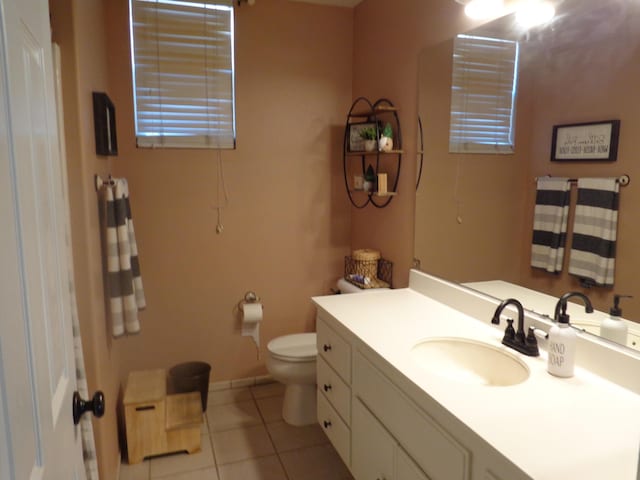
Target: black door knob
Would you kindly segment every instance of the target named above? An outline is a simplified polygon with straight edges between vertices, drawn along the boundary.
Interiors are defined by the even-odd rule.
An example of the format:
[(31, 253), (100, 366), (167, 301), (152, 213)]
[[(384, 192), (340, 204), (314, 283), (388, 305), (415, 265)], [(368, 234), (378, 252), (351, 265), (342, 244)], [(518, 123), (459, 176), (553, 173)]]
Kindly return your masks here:
[(330, 344), (324, 344), (323, 346), (323, 350), (326, 352), (330, 351), (332, 348)]
[(79, 423), (82, 416), (85, 412), (90, 411), (98, 418), (102, 417), (105, 411), (105, 399), (102, 391), (97, 391), (89, 402), (82, 399), (76, 390), (73, 395), (72, 403), (73, 415), (73, 419), (75, 426)]

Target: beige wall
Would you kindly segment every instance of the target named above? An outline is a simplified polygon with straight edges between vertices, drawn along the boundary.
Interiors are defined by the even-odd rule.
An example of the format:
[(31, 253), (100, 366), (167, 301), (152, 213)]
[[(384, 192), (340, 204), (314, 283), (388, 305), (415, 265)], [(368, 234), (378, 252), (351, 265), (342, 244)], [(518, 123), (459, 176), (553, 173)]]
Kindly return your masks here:
[(439, 0), (428, 2), (417, 0), (402, 0), (395, 2), (392, 9), (384, 0), (367, 0), (356, 8), (354, 31), (354, 96), (365, 96), (374, 100), (381, 97), (389, 98), (399, 108), (403, 134), (403, 161), (397, 195), (387, 208), (379, 209), (368, 207), (362, 210), (352, 209), (351, 239), (354, 248), (366, 247), (379, 249), (384, 257), (394, 261), (394, 286), (399, 288), (408, 284), (408, 273), (413, 256), (416, 139), (417, 123), (417, 61), (419, 52), (427, 46), (444, 40), (463, 28), (463, 16), (459, 14), (459, 5), (449, 0)]
[[(535, 199), (535, 187), (527, 188), (526, 217), (529, 228), (521, 238), (522, 258), (520, 284), (556, 295), (575, 290), (588, 294), (597, 309), (607, 311), (612, 304), (613, 292), (636, 295), (636, 300), (627, 300), (624, 305), (624, 317), (640, 321), (640, 307), (637, 276), (640, 259), (636, 241), (640, 234), (636, 206), (640, 201), (640, 190), (634, 180), (640, 179), (640, 167), (635, 146), (640, 125), (639, 105), (636, 97), (637, 81), (640, 76), (640, 51), (637, 47), (637, 33), (634, 38), (618, 38), (579, 46), (579, 52), (574, 48), (554, 52), (553, 61), (531, 67), (522, 74), (531, 77), (533, 90), (530, 95), (538, 99), (534, 104), (531, 128), (532, 139), (528, 177), (531, 183), (534, 177), (546, 175), (576, 177), (629, 175), (632, 180), (629, 186), (620, 188), (620, 201), (615, 288), (602, 288), (582, 289), (576, 277), (567, 274), (569, 256), (567, 251), (563, 272), (558, 277), (530, 267), (531, 224)], [(549, 162), (552, 130), (554, 125), (604, 120), (621, 119), (618, 158), (617, 162)], [(575, 204), (576, 187), (571, 190)], [(569, 225), (571, 231), (571, 214)]]
[[(101, 478), (115, 478), (118, 450), (115, 407), (121, 380), (133, 369), (165, 367), (195, 358), (213, 364), (212, 381), (265, 374), (266, 342), (277, 335), (314, 329), (314, 312), (308, 297), (328, 293), (343, 270), (343, 256), (349, 252), (350, 215), (340, 170), (342, 124), (351, 100), (352, 40), (353, 10), (313, 6), (280, 0), (262, 0), (254, 7), (243, 6), (236, 10), (237, 119), (238, 149), (220, 153), (207, 150), (144, 150), (135, 148), (126, 0), (102, 1), (51, 0), (54, 34), (63, 51), (65, 115), (78, 301), (90, 388), (105, 390), (108, 414), (95, 424)], [(112, 340), (105, 320), (98, 212), (92, 176), (109, 174), (128, 177), (148, 308), (141, 314), (142, 334), (127, 338)], [(119, 155), (111, 158), (95, 156), (91, 96), (91, 90), (107, 91), (116, 106)], [(249, 338), (240, 337), (236, 305), (248, 289), (261, 296), (265, 306), (260, 357)], [(230, 201), (222, 213), (223, 234), (216, 235), (217, 175), (218, 157), (223, 165)]]
[[(421, 190), (417, 198), (418, 207), (426, 212), (427, 221), (416, 226), (416, 235), (426, 240), (415, 248), (425, 270), (454, 280), (467, 281), (502, 277), (557, 295), (570, 290), (581, 290), (576, 280), (567, 274), (557, 277), (530, 269), (531, 228), (535, 190), (533, 178), (540, 175), (587, 176), (614, 176), (626, 173), (632, 177), (632, 185), (621, 188), (615, 292), (638, 295), (635, 278), (640, 257), (634, 242), (639, 233), (633, 210), (639, 196), (633, 182), (640, 168), (634, 157), (633, 144), (640, 119), (631, 84), (639, 75), (637, 38), (625, 38), (620, 45), (599, 41), (589, 46), (588, 73), (577, 69), (576, 61), (585, 62), (584, 55), (575, 56), (568, 52), (554, 71), (537, 71), (547, 81), (539, 82), (525, 72), (521, 75), (517, 111), (517, 156), (496, 156), (488, 159), (475, 155), (453, 156), (446, 153), (449, 98), (431, 96), (425, 110), (432, 109), (433, 117), (424, 118), (426, 150), (436, 156), (426, 159)], [(446, 40), (475, 26), (465, 21), (461, 6), (450, 0), (426, 2), (418, 0), (399, 0), (390, 9), (387, 1), (367, 0), (356, 8), (354, 31), (354, 96), (388, 97), (400, 108), (405, 152), (398, 195), (387, 209), (352, 209), (352, 243), (354, 247), (368, 246), (380, 249), (384, 256), (394, 261), (395, 287), (406, 285), (408, 268), (414, 251), (414, 197), (412, 192), (415, 166), (418, 55), (426, 47), (440, 57), (425, 69), (432, 87), (448, 81), (449, 60)], [(612, 118), (622, 119), (618, 161), (614, 163), (553, 163), (549, 161), (552, 125)], [(592, 289), (587, 292), (599, 309), (607, 311), (613, 293), (612, 289)], [(630, 318), (640, 319), (640, 302), (627, 300), (624, 314)], [(559, 73), (558, 66), (574, 56), (566, 73)], [(458, 225), (456, 197), (460, 200), (463, 223)], [(461, 158), (459, 175), (456, 161)]]
[[(218, 153), (211, 150), (136, 149), (135, 144), (126, 0), (108, 2), (110, 95), (116, 106), (119, 154), (113, 161), (114, 174), (128, 178), (148, 309), (141, 314), (142, 334), (116, 340), (124, 377), (132, 369), (167, 367), (182, 361), (200, 360), (212, 363), (212, 382), (265, 374), (266, 343), (276, 335), (314, 330), (314, 311), (309, 297), (329, 292), (342, 271), (343, 257), (349, 250), (349, 209), (341, 183), (340, 144), (344, 114), (351, 100), (352, 10), (313, 6), (280, 0), (261, 0), (253, 7), (236, 8), (237, 150), (220, 152), (230, 200), (222, 212), (223, 234), (216, 234), (216, 205), (222, 196), (217, 177)], [(248, 290), (256, 291), (265, 305), (260, 358), (250, 338), (240, 337), (237, 304)]]
[[(145, 150), (135, 148), (126, 0), (110, 0), (102, 13), (99, 0), (88, 2), (74, 2), (74, 20), (64, 27), (73, 32), (74, 72), (65, 74), (65, 91), (72, 91), (67, 125), (70, 163), (77, 279), (87, 354), (94, 385), (113, 391), (113, 385), (131, 369), (166, 366), (196, 358), (213, 364), (213, 381), (264, 374), (265, 343), (279, 334), (313, 329), (313, 310), (308, 297), (328, 291), (342, 271), (342, 258), (351, 248), (376, 247), (394, 263), (394, 285), (406, 286), (413, 252), (418, 53), (472, 27), (463, 15), (461, 6), (450, 0), (397, 0), (391, 9), (387, 0), (366, 0), (354, 10), (315, 6), (283, 0), (259, 0), (254, 7), (237, 8), (237, 107), (238, 149), (220, 153), (231, 201), (223, 211), (224, 234), (216, 235), (217, 169), (215, 151)], [(111, 341), (105, 330), (95, 196), (90, 180), (93, 173), (109, 173), (128, 177), (148, 306), (142, 314), (142, 335)], [(389, 98), (400, 108), (405, 154), (397, 196), (386, 209), (351, 210), (343, 188), (341, 143), (344, 119), (353, 97)], [(111, 159), (95, 158), (89, 91), (105, 88), (116, 105), (119, 156)], [(236, 305), (246, 290), (255, 290), (265, 303), (261, 359), (249, 339), (239, 337)], [(432, 244), (428, 259), (436, 265), (464, 265), (482, 255), (441, 240)], [(514, 175), (521, 181), (522, 170), (504, 170), (503, 159), (496, 159), (493, 167), (481, 169), (465, 160), (461, 192), (481, 172), (489, 184), (493, 174), (502, 172), (498, 184), (508, 184)], [(112, 478), (111, 453), (116, 451), (113, 419), (105, 418), (98, 431), (103, 478)], [(451, 163), (424, 169), (426, 180), (446, 199), (456, 175)], [(433, 203), (433, 226), (456, 220), (452, 205)], [(477, 216), (473, 209), (463, 211), (463, 227), (473, 236)], [(489, 189), (485, 210), (500, 208), (504, 197)], [(52, 9), (70, 4), (73, 0), (52, 0)], [(519, 226), (517, 236), (524, 245), (529, 233)], [(479, 270), (494, 268), (480, 259)], [(633, 176), (629, 161), (620, 167)], [(523, 178), (538, 174), (533, 166)], [(102, 19), (108, 27), (104, 40)], [(532, 142), (549, 143), (533, 136)], [(504, 269), (513, 274), (511, 263)], [(459, 230), (458, 223), (446, 227)]]
[(102, 419), (94, 421), (96, 446), (100, 461), (100, 478), (114, 478), (118, 455), (116, 409), (119, 387), (119, 360), (106, 327), (104, 304), (98, 211), (93, 178), (94, 174), (106, 175), (111, 170), (111, 161), (107, 158), (96, 156), (94, 143), (92, 105), (92, 91), (108, 91), (104, 18), (102, 0), (50, 0), (53, 38), (61, 47), (62, 71), (66, 141), (75, 277), (78, 309), (90, 392), (101, 389), (106, 395), (106, 412)]
[[(416, 195), (415, 254), (421, 261), (422, 268), (431, 273), (458, 282), (464, 282), (500, 278), (513, 281), (518, 280), (520, 246), (519, 238), (523, 217), (525, 176), (528, 170), (529, 138), (528, 129), (517, 130), (515, 151), (510, 155), (449, 154), (449, 131), (453, 42), (449, 40), (424, 49), (419, 57), (419, 111), (423, 122), (425, 153), (422, 179)], [(530, 100), (526, 97), (518, 96), (516, 126), (525, 123), (530, 111)]]

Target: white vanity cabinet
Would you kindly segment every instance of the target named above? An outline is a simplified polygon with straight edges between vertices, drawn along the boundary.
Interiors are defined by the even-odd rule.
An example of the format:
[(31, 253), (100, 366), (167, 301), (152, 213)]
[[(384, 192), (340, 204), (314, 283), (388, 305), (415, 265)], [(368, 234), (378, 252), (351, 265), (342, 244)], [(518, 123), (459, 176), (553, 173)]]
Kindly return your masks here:
[[(318, 368), (318, 420), (334, 447), (357, 480), (522, 480), (530, 479), (475, 436), (471, 439), (466, 436), (468, 429), (434, 402), (416, 403), (403, 389), (400, 382), (379, 357), (364, 345), (335, 319), (321, 311), (317, 316)], [(424, 407), (433, 404), (433, 411)]]
[(317, 325), (317, 348), (319, 354), (317, 358), (317, 417), (326, 434), (347, 466), (351, 465), (351, 390), (350, 386), (351, 376), (351, 344), (340, 336), (318, 316)]
[(359, 399), (354, 399), (353, 410), (352, 437), (353, 441), (352, 454), (352, 473), (356, 479), (391, 480), (430, 480), (410, 458), (393, 437), (363, 404)]
[[(499, 301), (465, 288), (412, 270), (409, 288), (350, 295), (331, 295), (312, 298), (317, 307), (318, 357), (318, 420), (356, 480), (556, 480), (561, 478), (587, 480), (638, 480), (640, 422), (630, 421), (640, 409), (640, 356), (635, 352), (622, 351), (579, 334), (576, 375), (568, 380), (547, 374), (545, 344), (541, 343), (541, 357), (525, 357), (502, 346), (503, 329), (489, 323)], [(475, 377), (474, 360), (452, 368), (451, 362), (460, 352), (447, 349), (432, 359), (416, 355), (416, 347), (429, 340), (453, 339), (475, 342), (517, 357), (518, 363), (525, 365), (529, 376), (523, 381), (509, 386), (497, 386), (484, 377)], [(542, 328), (547, 324), (542, 319), (526, 314), (526, 321)], [(503, 368), (492, 359), (484, 364), (497, 369)], [(600, 375), (605, 366), (609, 376)]]

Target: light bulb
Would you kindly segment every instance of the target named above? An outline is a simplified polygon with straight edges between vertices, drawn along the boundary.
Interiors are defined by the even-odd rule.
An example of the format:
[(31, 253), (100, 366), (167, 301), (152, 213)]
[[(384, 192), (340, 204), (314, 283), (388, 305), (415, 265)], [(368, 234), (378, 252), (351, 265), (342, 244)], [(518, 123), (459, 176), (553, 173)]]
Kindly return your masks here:
[(465, 14), (469, 17), (476, 20), (480, 20), (499, 16), (503, 12), (504, 4), (504, 0), (470, 0), (472, 1), (465, 6)]
[(555, 15), (555, 8), (551, 2), (539, 0), (527, 0), (522, 2), (517, 8), (516, 15), (516, 20), (522, 27), (529, 28), (543, 24), (551, 20)]

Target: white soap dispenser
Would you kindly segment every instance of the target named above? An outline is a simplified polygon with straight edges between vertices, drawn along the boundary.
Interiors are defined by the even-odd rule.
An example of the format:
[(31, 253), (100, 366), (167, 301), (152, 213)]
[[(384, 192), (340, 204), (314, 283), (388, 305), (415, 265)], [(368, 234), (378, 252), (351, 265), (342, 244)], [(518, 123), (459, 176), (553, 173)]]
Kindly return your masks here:
[(569, 315), (566, 314), (566, 304), (562, 307), (562, 312), (558, 317), (558, 323), (552, 326), (549, 331), (548, 340), (548, 364), (547, 369), (550, 374), (560, 377), (572, 377), (574, 373), (576, 342), (577, 335), (574, 329), (570, 327), (569, 320)]
[(622, 295), (614, 294), (614, 304), (610, 309), (610, 315), (601, 321), (600, 330), (600, 336), (604, 338), (623, 345), (627, 345), (627, 340), (628, 326), (625, 320), (621, 319), (622, 311), (619, 306), (620, 298), (633, 298), (629, 295)]

